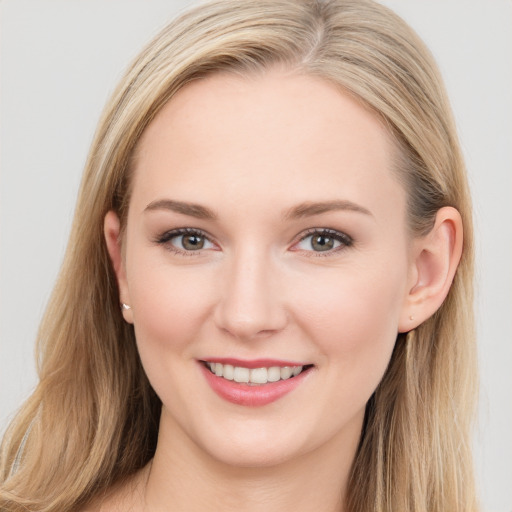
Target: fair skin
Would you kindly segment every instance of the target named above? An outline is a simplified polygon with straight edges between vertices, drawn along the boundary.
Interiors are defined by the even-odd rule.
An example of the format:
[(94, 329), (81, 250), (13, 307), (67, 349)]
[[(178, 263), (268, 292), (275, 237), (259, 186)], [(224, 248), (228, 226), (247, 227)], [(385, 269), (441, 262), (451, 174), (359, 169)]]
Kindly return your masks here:
[[(343, 497), (359, 440), (366, 404), (384, 374), (398, 333), (409, 331), (433, 314), (445, 298), (461, 254), (462, 232), (459, 214), (450, 207), (439, 211), (433, 231), (426, 237), (410, 238), (406, 222), (406, 194), (393, 171), (394, 147), (380, 119), (327, 82), (279, 69), (245, 78), (220, 73), (186, 86), (162, 109), (146, 130), (138, 146), (133, 185), (125, 235), (121, 240), (119, 220), (113, 211), (105, 217), (105, 237), (118, 281), (121, 301), (132, 308), (123, 311), (126, 321), (134, 325), (140, 356), (149, 379), (163, 403), (157, 451), (151, 464), (113, 493), (100, 510), (173, 511), (343, 511)], [(206, 366), (211, 360), (244, 368), (301, 366), (303, 373), (275, 384), (240, 384), (212, 373)]]

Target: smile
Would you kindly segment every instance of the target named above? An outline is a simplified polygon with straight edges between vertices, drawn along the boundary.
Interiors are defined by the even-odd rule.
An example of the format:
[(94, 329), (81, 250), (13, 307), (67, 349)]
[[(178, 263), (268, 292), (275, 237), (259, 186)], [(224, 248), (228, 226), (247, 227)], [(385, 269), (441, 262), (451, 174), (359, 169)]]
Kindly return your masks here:
[(224, 364), (216, 362), (205, 362), (205, 364), (213, 374), (226, 380), (253, 385), (262, 385), (292, 378), (298, 376), (303, 370), (305, 366), (285, 366), (283, 367), (277, 366), (254, 368), (250, 368), (239, 366), (234, 366), (230, 364)]
[(241, 361), (229, 359), (223, 359), (221, 363), (219, 360), (205, 360), (199, 361), (199, 367), (212, 390), (222, 399), (237, 405), (250, 407), (267, 405), (284, 397), (290, 393), (309, 377), (315, 365), (310, 364), (298, 365), (297, 363), (267, 360), (247, 361)]

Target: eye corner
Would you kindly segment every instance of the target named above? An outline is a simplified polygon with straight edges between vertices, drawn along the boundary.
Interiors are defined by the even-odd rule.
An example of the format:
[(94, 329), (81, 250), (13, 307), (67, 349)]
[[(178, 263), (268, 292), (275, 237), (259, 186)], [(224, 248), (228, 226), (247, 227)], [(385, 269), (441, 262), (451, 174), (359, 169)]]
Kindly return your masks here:
[[(172, 253), (179, 255), (192, 256), (197, 256), (201, 254), (205, 251), (220, 250), (217, 244), (213, 241), (212, 237), (201, 229), (186, 227), (184, 228), (170, 229), (155, 237), (154, 243), (165, 248)], [(200, 239), (200, 242), (192, 242), (193, 238)], [(173, 243), (176, 240), (181, 238), (181, 242)], [(188, 241), (185, 240), (188, 236)]]
[[(299, 235), (290, 248), (292, 252), (303, 252), (309, 256), (328, 256), (333, 255), (352, 246), (354, 242), (353, 238), (345, 233), (335, 229), (329, 228), (310, 228)], [(308, 239), (312, 239), (309, 242), (309, 247), (301, 247), (301, 244), (305, 244)]]

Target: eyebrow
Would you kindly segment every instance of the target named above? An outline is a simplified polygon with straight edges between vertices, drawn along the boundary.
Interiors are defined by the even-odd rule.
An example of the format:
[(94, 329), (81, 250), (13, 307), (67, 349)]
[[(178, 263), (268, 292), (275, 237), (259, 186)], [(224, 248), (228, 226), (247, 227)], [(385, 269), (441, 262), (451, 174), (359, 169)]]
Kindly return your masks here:
[(295, 219), (317, 215), (333, 211), (351, 211), (361, 213), (366, 215), (373, 216), (369, 210), (357, 204), (347, 200), (330, 200), (332, 201), (316, 202), (305, 202), (291, 208), (284, 214), (284, 219)]
[(152, 201), (145, 209), (145, 211), (164, 210), (168, 210), (200, 219), (211, 220), (216, 220), (217, 216), (213, 211), (208, 208), (198, 204), (166, 199)]
[[(347, 200), (332, 200), (321, 202), (305, 202), (295, 206), (286, 211), (282, 217), (286, 220), (290, 220), (317, 215), (333, 211), (352, 211), (372, 216), (371, 212), (367, 209), (357, 204)], [(195, 203), (191, 203), (167, 199), (162, 199), (151, 202), (144, 211), (167, 210), (200, 219), (207, 220), (217, 220), (217, 215), (211, 209)]]

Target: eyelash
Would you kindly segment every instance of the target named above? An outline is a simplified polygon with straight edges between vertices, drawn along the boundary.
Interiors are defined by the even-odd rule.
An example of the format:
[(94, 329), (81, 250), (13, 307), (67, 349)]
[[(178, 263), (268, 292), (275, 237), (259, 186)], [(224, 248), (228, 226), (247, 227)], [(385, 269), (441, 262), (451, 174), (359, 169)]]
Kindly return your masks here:
[(201, 230), (193, 228), (180, 228), (174, 230), (168, 231), (159, 236), (155, 241), (158, 244), (163, 245), (167, 245), (168, 249), (173, 252), (180, 255), (189, 256), (195, 256), (199, 255), (202, 251), (201, 250), (191, 251), (183, 250), (170, 243), (172, 239), (180, 236), (187, 235), (197, 236), (203, 238), (208, 242), (213, 243), (210, 237), (206, 233)]
[[(325, 228), (310, 228), (300, 235), (300, 236), (293, 244), (294, 247), (314, 235), (320, 236), (333, 239), (342, 245), (335, 248), (324, 251), (302, 250), (309, 257), (325, 257), (344, 249), (353, 245), (353, 239), (348, 235), (342, 232), (336, 230)], [(159, 236), (155, 240), (156, 244), (167, 245), (169, 250), (177, 254), (187, 256), (198, 256), (203, 250), (183, 250), (170, 243), (172, 239), (180, 236), (187, 235), (197, 236), (203, 238), (209, 243), (213, 243), (211, 237), (201, 230), (193, 228), (181, 228), (168, 231)], [(292, 249), (299, 252), (302, 249)]]
[[(315, 235), (333, 239), (341, 244), (339, 247), (325, 251), (304, 251), (308, 257), (325, 257), (329, 256), (353, 245), (353, 239), (345, 233), (335, 230), (327, 228), (311, 228), (301, 235), (298, 241), (294, 243), (294, 246)], [(294, 250), (300, 250), (299, 248)]]

